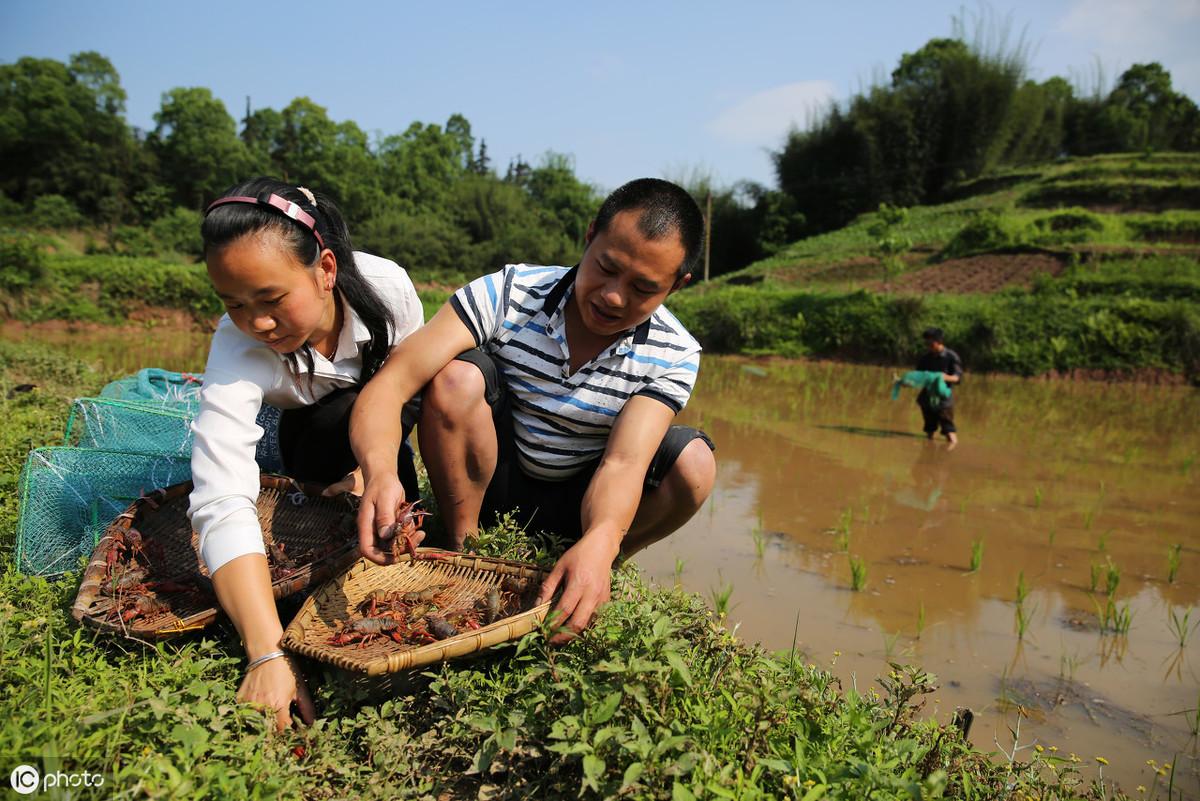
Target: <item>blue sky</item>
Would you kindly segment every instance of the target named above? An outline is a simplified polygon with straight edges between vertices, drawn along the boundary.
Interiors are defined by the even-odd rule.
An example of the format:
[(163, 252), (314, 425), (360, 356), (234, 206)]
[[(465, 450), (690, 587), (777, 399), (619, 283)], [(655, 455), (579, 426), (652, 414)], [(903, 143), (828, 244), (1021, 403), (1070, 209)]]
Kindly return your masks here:
[[(769, 150), (779, 146), (789, 126), (804, 122), (827, 98), (844, 99), (894, 68), (900, 56), (934, 37), (950, 35), (952, 15), (976, 17), (988, 7), (949, 0), (835, 2), (515, 2), (511, 3), (305, 2), (203, 2), (0, 0), (0, 61), (11, 62), (24, 55), (61, 59), (81, 50), (97, 50), (114, 62), (128, 95), (127, 119), (150, 129), (163, 92), (178, 86), (208, 86), (239, 119), (249, 94), (254, 106), (281, 108), (299, 95), (325, 106), (333, 120), (353, 120), (371, 135), (402, 132), (412, 121), (443, 123), (452, 112), (465, 114), (500, 170), (518, 153), (533, 162), (548, 149), (573, 155), (578, 176), (608, 190), (637, 175), (681, 176), (697, 171), (711, 173), (720, 185), (745, 178), (773, 184)], [(1133, 62), (1158, 60), (1172, 72), (1176, 87), (1200, 101), (1200, 0), (1025, 0), (990, 5), (994, 18), (1011, 20), (1012, 42), (1023, 32), (1031, 48), (1031, 77), (1041, 80), (1056, 74), (1092, 82), (1099, 64), (1110, 83)]]

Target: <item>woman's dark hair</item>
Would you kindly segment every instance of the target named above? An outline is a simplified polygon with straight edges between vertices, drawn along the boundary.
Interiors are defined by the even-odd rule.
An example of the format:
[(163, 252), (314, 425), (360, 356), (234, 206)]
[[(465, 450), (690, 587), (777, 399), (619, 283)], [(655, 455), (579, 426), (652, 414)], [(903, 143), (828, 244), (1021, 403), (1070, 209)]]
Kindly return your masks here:
[[(360, 273), (355, 262), (349, 233), (343, 217), (331, 199), (314, 191), (315, 205), (296, 186), (266, 177), (259, 177), (230, 187), (221, 197), (243, 196), (256, 198), (266, 194), (274, 194), (294, 203), (314, 218), (317, 230), (336, 258), (337, 270), (335, 293), (340, 294), (363, 321), (370, 333), (370, 340), (364, 348), (360, 384), (366, 382), (386, 359), (397, 323), (380, 297)], [(201, 231), (206, 257), (210, 248), (221, 248), (244, 236), (269, 230), (278, 234), (302, 264), (315, 264), (320, 252), (316, 237), (305, 227), (275, 208), (247, 203), (231, 203), (213, 208), (204, 218)], [(310, 346), (305, 343), (298, 351), (288, 355), (293, 371), (297, 371), (297, 352), (303, 357), (311, 377), (314, 364)]]
[(675, 184), (661, 179), (643, 178), (625, 183), (606, 198), (596, 216), (593, 231), (598, 234), (605, 230), (616, 214), (628, 210), (641, 211), (637, 229), (649, 240), (654, 241), (676, 232), (686, 253), (678, 271), (678, 277), (689, 275), (700, 260), (704, 233), (704, 219), (696, 202), (687, 191)]

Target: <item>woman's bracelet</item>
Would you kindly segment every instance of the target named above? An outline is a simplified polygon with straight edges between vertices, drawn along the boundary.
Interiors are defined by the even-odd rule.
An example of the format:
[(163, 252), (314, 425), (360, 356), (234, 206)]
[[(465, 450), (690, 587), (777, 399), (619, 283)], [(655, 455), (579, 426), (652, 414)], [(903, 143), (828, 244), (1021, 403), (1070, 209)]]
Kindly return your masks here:
[(247, 666), (245, 672), (248, 673), (258, 666), (264, 663), (278, 658), (285, 657), (286, 653), (282, 650), (276, 650), (263, 655), (252, 661)]

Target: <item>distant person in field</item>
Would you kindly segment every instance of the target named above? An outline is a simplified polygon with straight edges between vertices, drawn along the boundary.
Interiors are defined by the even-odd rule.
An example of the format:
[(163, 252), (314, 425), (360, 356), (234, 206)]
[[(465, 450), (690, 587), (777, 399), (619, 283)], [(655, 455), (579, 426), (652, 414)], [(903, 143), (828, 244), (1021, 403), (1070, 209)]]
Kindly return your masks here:
[[(359, 513), (360, 550), (367, 558), (386, 564), (395, 512), (406, 493), (395, 471), (403, 429), (416, 422), (421, 450), (453, 550), (461, 549), (467, 536), (500, 513), (518, 510), (520, 523), (562, 536), (570, 544), (540, 589), (539, 604), (562, 592), (555, 608), (570, 631), (582, 631), (609, 596), (612, 563), (681, 527), (707, 499), (716, 477), (712, 443), (702, 431), (671, 424), (692, 393), (700, 361), (700, 345), (662, 304), (668, 295), (686, 285), (702, 250), (703, 218), (693, 199), (679, 186), (657, 179), (638, 179), (619, 188), (605, 200), (586, 234), (583, 255), (577, 267), (512, 264), (461, 287), (425, 326), (399, 345), (363, 391), (352, 415), (351, 439), (366, 481)], [(420, 413), (408, 402), (420, 393)], [(572, 635), (565, 630), (554, 639), (560, 642)]]
[[(293, 701), (303, 721), (312, 722), (313, 704), (297, 666), (279, 647), (283, 631), (275, 603), (257, 507), (261, 479), (254, 451), (264, 432), (255, 419), (264, 402), (283, 410), (278, 431), (284, 471), (293, 478), (332, 485), (327, 492), (352, 489), (356, 465), (349, 441), (349, 415), (360, 387), (383, 362), (391, 348), (422, 325), (424, 311), (407, 272), (392, 261), (353, 250), (345, 221), (330, 199), (304, 188), (265, 177), (235, 185), (208, 206), (201, 230), (208, 276), (226, 310), (213, 336), (206, 367), (191, 462), (194, 485), (188, 511), (220, 605), (233, 621), (244, 645), (248, 664), (237, 699), (273, 710), (280, 728), (288, 724)], [(413, 493), (417, 486), (410, 448), (393, 449), (394, 469)]]
[[(927, 350), (916, 363), (916, 371), (941, 373), (946, 385), (959, 385), (963, 375), (962, 362), (958, 354), (945, 346), (943, 330), (933, 326), (922, 333)], [(916, 399), (924, 418), (924, 431), (928, 439), (933, 439), (938, 428), (952, 447), (956, 446), (958, 441), (954, 417), (954, 397), (934, 398), (928, 388), (923, 388)]]

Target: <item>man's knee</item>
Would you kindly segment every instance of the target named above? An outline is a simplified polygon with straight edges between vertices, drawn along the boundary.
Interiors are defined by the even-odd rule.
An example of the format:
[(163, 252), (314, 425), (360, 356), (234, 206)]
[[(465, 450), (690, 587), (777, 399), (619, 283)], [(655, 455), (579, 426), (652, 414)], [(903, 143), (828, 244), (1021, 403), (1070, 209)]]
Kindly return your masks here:
[(716, 466), (713, 452), (701, 438), (695, 438), (681, 452), (669, 471), (665, 482), (670, 484), (672, 492), (680, 501), (685, 502), (694, 508), (699, 508), (710, 495), (715, 482)]
[(444, 419), (453, 421), (478, 411), (481, 405), (486, 406), (485, 394), (486, 390), (485, 380), (478, 367), (468, 362), (456, 360), (452, 360), (435, 375), (426, 386), (422, 395), (422, 417), (432, 412)]

